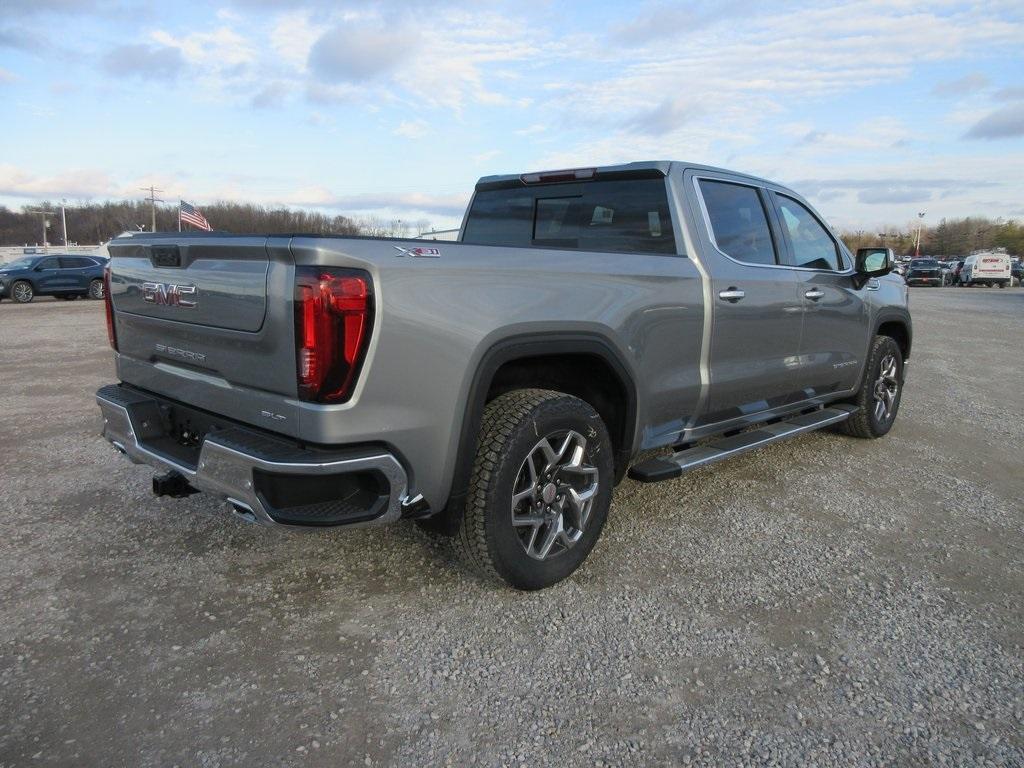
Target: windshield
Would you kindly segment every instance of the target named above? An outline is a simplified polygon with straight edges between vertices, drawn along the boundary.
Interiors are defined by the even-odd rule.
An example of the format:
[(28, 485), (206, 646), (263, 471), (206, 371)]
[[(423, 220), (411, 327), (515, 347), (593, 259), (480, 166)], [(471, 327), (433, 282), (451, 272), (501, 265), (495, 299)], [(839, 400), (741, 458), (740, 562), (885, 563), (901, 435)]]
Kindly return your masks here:
[(0, 269), (6, 270), (23, 269), (31, 267), (33, 263), (33, 259), (27, 258), (19, 259), (6, 264), (0, 265)]
[(915, 269), (926, 268), (934, 268), (939, 266), (937, 261), (933, 259), (916, 259), (911, 262), (911, 268)]

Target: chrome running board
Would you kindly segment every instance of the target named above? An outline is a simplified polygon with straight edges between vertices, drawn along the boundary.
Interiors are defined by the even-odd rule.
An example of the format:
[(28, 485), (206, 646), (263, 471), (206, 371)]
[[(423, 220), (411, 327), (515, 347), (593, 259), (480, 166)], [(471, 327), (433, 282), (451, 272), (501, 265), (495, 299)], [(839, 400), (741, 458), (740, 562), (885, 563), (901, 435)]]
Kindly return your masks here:
[(678, 477), (687, 471), (733, 457), (776, 442), (846, 420), (856, 410), (856, 406), (841, 404), (795, 416), (779, 422), (763, 425), (752, 430), (686, 448), (670, 456), (651, 458), (632, 466), (629, 471), (629, 477), (640, 482), (657, 482)]

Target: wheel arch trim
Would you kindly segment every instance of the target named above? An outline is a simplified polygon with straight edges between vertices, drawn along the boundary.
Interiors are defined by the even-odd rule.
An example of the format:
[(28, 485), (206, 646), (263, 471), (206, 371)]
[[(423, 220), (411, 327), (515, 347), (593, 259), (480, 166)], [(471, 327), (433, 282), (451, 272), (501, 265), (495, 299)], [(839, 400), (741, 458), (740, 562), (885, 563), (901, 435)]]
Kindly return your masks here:
[(623, 443), (616, 453), (617, 462), (625, 466), (633, 454), (636, 443), (639, 401), (635, 376), (625, 356), (609, 339), (593, 331), (527, 332), (504, 338), (494, 343), (484, 352), (475, 368), (462, 412), (463, 416), (459, 432), (454, 470), (447, 496), (447, 508), (464, 497), (470, 479), (477, 438), (488, 392), (499, 369), (505, 364), (527, 358), (556, 355), (588, 355), (597, 357), (609, 366), (616, 376), (626, 396)]
[(906, 334), (906, 349), (904, 355), (904, 361), (909, 360), (912, 350), (913, 332), (911, 319), (908, 313), (903, 312), (896, 310), (890, 309), (880, 311), (875, 319), (872, 339), (878, 334), (883, 325), (894, 323), (899, 324), (904, 330)]

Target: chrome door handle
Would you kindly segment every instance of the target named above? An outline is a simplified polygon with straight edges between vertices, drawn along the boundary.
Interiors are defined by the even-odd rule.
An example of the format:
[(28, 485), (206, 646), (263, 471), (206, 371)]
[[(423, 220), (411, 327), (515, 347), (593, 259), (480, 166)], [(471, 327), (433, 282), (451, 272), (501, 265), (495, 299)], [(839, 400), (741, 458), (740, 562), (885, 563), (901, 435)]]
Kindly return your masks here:
[(825, 295), (824, 292), (817, 288), (813, 288), (806, 291), (804, 295), (807, 298), (816, 301), (823, 297)]
[(731, 287), (727, 289), (720, 291), (718, 295), (720, 299), (733, 303), (740, 301), (745, 297), (745, 292), (735, 287)]

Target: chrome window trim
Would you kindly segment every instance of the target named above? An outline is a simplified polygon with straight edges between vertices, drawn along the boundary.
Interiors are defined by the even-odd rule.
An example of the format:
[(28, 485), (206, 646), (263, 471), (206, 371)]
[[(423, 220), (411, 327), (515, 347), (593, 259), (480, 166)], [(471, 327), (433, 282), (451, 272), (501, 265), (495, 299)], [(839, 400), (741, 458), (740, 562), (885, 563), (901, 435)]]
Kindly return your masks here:
[[(700, 208), (706, 231), (713, 246), (717, 252), (734, 263), (747, 267), (778, 269), (834, 275), (851, 276), (855, 274), (855, 270), (851, 266), (843, 270), (822, 269), (780, 264), (764, 264), (747, 262), (734, 258), (719, 247), (715, 236), (706, 204), (700, 186), (699, 182), (705, 180), (748, 187), (756, 191), (763, 190), (771, 192), (775, 191), (750, 182), (741, 182), (728, 178), (693, 174), (692, 178), (694, 189)], [(825, 227), (827, 235), (836, 242), (831, 232)], [(795, 200), (791, 194), (777, 193)], [(837, 255), (840, 253), (837, 242)], [(815, 220), (821, 223), (815, 215)]]

